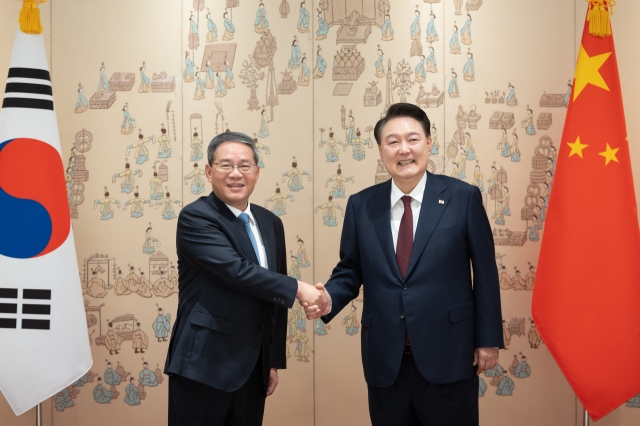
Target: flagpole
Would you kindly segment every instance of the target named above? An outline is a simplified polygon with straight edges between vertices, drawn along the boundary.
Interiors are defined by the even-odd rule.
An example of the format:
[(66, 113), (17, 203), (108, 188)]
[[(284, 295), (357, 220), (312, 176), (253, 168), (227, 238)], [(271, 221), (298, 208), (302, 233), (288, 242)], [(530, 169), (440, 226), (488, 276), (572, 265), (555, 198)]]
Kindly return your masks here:
[(588, 411), (584, 407), (584, 415), (583, 426), (589, 426), (590, 420)]
[(36, 426), (42, 426), (42, 408), (41, 403), (38, 403), (36, 407)]

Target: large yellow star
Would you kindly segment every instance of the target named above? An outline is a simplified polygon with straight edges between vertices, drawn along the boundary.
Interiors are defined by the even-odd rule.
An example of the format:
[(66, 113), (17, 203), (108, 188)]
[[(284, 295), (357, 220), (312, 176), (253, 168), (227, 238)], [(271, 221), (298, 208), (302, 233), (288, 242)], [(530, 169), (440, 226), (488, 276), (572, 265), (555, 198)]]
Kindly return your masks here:
[(609, 91), (609, 89), (599, 70), (611, 55), (611, 52), (591, 57), (587, 53), (583, 46), (581, 45), (576, 68), (575, 75), (574, 102), (587, 85), (591, 84), (595, 86)]
[(609, 164), (610, 160), (611, 161), (619, 162), (616, 156), (616, 154), (619, 150), (619, 148), (613, 149), (610, 147), (608, 143), (607, 143), (606, 147), (606, 151), (598, 154), (604, 157), (605, 157), (606, 161), (605, 166)]
[(590, 145), (583, 144), (581, 143), (579, 135), (575, 143), (567, 143), (567, 145), (571, 147), (571, 151), (569, 155), (569, 157), (573, 156), (575, 154), (579, 155), (581, 159), (582, 157), (583, 159), (583, 155), (582, 151), (586, 148)]

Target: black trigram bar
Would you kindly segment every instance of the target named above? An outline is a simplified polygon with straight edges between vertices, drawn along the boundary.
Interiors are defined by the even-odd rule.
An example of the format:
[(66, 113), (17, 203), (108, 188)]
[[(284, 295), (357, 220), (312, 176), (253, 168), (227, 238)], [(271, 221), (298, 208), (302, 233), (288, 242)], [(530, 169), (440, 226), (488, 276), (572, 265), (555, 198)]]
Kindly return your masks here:
[(46, 80), (50, 80), (50, 75), (49, 71), (40, 69), (28, 68), (21, 68), (15, 67), (9, 69), (8, 78), (26, 78)]
[(22, 329), (46, 330), (50, 330), (50, 322), (51, 321), (47, 320), (22, 319)]
[[(22, 307), (22, 314), (45, 315), (50, 315), (51, 311), (51, 305), (29, 304), (23, 304)], [(1, 310), (1, 304), (0, 307)]]
[(13, 329), (17, 328), (17, 321), (16, 319), (4, 318), (0, 318), (0, 329)]
[(51, 290), (28, 289), (23, 289), (23, 299), (42, 300), (51, 300)]
[(48, 95), (52, 96), (52, 87), (49, 85), (29, 83), (17, 83), (11, 82), (6, 84), (5, 93), (24, 93), (35, 94)]
[(18, 297), (18, 289), (2, 288), (0, 288), (0, 298), (17, 299)]
[(12, 98), (10, 97), (3, 100), (2, 108), (18, 108), (37, 109), (54, 110), (54, 106), (53, 101), (44, 99), (18, 98)]
[(0, 303), (0, 314), (17, 314), (17, 304), (4, 303)]

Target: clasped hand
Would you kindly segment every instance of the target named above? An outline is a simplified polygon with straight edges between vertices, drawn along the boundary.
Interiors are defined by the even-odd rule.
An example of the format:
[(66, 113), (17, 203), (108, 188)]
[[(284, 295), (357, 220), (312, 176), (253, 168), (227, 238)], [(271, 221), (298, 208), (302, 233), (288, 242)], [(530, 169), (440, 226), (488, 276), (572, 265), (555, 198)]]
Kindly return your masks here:
[(304, 308), (307, 319), (310, 320), (316, 319), (330, 312), (331, 306), (331, 299), (323, 284), (319, 283), (315, 286), (299, 281), (298, 282), (298, 291), (296, 297)]

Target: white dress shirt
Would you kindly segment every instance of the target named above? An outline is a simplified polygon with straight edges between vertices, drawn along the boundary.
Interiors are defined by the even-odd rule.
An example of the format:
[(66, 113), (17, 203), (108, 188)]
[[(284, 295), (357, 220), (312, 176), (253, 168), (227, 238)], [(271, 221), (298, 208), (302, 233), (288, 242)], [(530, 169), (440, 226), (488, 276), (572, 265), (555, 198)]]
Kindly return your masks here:
[(413, 197), (410, 204), (413, 216), (413, 233), (414, 239), (418, 223), (423, 197), (427, 179), (427, 175), (426, 171), (422, 178), (410, 194), (404, 194), (392, 180), (390, 197), (391, 209), (390, 213), (391, 221), (391, 229), (392, 233), (394, 250), (396, 250), (399, 231), (401, 220), (404, 213), (404, 205), (401, 198), (406, 195)]
[[(256, 221), (250, 210), (250, 202), (249, 202), (245, 211), (244, 211), (249, 217), (249, 222), (252, 233), (253, 233), (257, 243), (260, 261), (260, 266), (268, 269), (268, 264), (265, 246), (264, 245), (263, 240)], [(227, 206), (236, 217), (237, 217), (244, 212), (225, 203)]]

